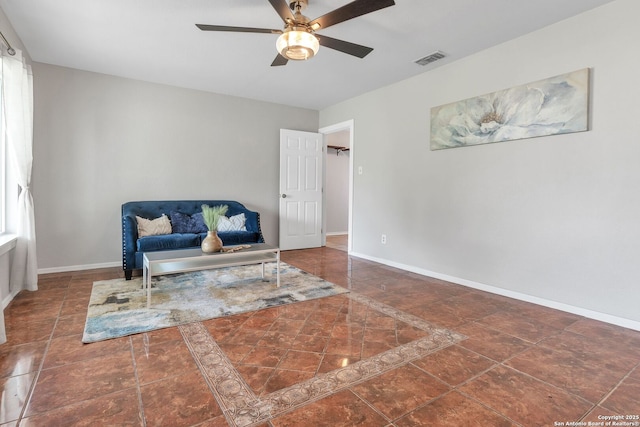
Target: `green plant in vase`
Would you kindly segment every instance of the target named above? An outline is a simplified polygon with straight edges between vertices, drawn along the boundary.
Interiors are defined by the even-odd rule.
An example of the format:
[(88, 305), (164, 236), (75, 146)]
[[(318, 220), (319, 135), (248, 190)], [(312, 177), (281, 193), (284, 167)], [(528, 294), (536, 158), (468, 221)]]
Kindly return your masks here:
[(204, 222), (208, 229), (209, 230), (205, 239), (203, 239), (201, 246), (203, 252), (209, 253), (218, 252), (222, 250), (223, 245), (222, 241), (217, 234), (217, 229), (219, 218), (227, 213), (228, 207), (227, 205), (209, 206), (203, 203), (202, 208), (202, 213)]

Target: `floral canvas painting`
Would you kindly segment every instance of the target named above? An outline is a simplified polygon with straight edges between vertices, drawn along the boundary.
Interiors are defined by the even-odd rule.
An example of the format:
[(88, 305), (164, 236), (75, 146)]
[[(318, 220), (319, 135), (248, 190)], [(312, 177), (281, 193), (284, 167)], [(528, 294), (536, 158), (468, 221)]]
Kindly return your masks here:
[(432, 108), (431, 113), (431, 150), (435, 150), (491, 143), (535, 137), (584, 131), (588, 130), (589, 68), (580, 70), (532, 83), (453, 103)]

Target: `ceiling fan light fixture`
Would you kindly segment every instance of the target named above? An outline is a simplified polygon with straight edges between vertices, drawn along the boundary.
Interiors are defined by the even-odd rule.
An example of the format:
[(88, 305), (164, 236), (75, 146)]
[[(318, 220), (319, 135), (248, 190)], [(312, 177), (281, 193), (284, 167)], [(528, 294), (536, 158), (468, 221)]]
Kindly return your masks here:
[(276, 47), (279, 53), (284, 57), (291, 60), (306, 60), (311, 58), (316, 55), (319, 49), (319, 42), (316, 36), (306, 30), (301, 30), (294, 28), (292, 30), (286, 31), (277, 38)]

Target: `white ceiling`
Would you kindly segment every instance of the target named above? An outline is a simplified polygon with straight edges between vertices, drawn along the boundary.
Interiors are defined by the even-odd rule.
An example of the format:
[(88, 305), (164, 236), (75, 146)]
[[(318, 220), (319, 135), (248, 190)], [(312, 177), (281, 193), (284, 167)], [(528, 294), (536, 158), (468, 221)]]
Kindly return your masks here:
[[(375, 48), (371, 54), (362, 59), (322, 47), (315, 58), (304, 62), (291, 61), (284, 67), (270, 67), (276, 55), (275, 44), (277, 35), (199, 31), (195, 23), (282, 29), (283, 22), (267, 0), (0, 0), (0, 5), (34, 61), (153, 82), (319, 110), (349, 98), (418, 74), (612, 1), (611, 0), (397, 0), (394, 6), (338, 24), (318, 33)], [(349, 0), (309, 0), (309, 7), (303, 14), (313, 19), (349, 2)], [(443, 51), (448, 57), (426, 67), (416, 65), (414, 61), (437, 50)]]

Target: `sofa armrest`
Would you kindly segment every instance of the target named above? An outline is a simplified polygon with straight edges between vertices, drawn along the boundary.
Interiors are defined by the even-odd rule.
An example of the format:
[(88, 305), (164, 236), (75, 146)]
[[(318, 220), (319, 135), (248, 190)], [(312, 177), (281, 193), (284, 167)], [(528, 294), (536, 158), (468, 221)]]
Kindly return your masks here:
[(260, 220), (260, 213), (253, 211), (248, 210), (244, 211), (246, 220), (245, 224), (247, 231), (253, 232), (259, 234), (259, 239), (258, 243), (264, 243), (264, 239), (262, 234)]
[(133, 216), (122, 214), (122, 234), (123, 256), (123, 270), (131, 270), (136, 268), (135, 263), (136, 244), (138, 236), (136, 220)]

